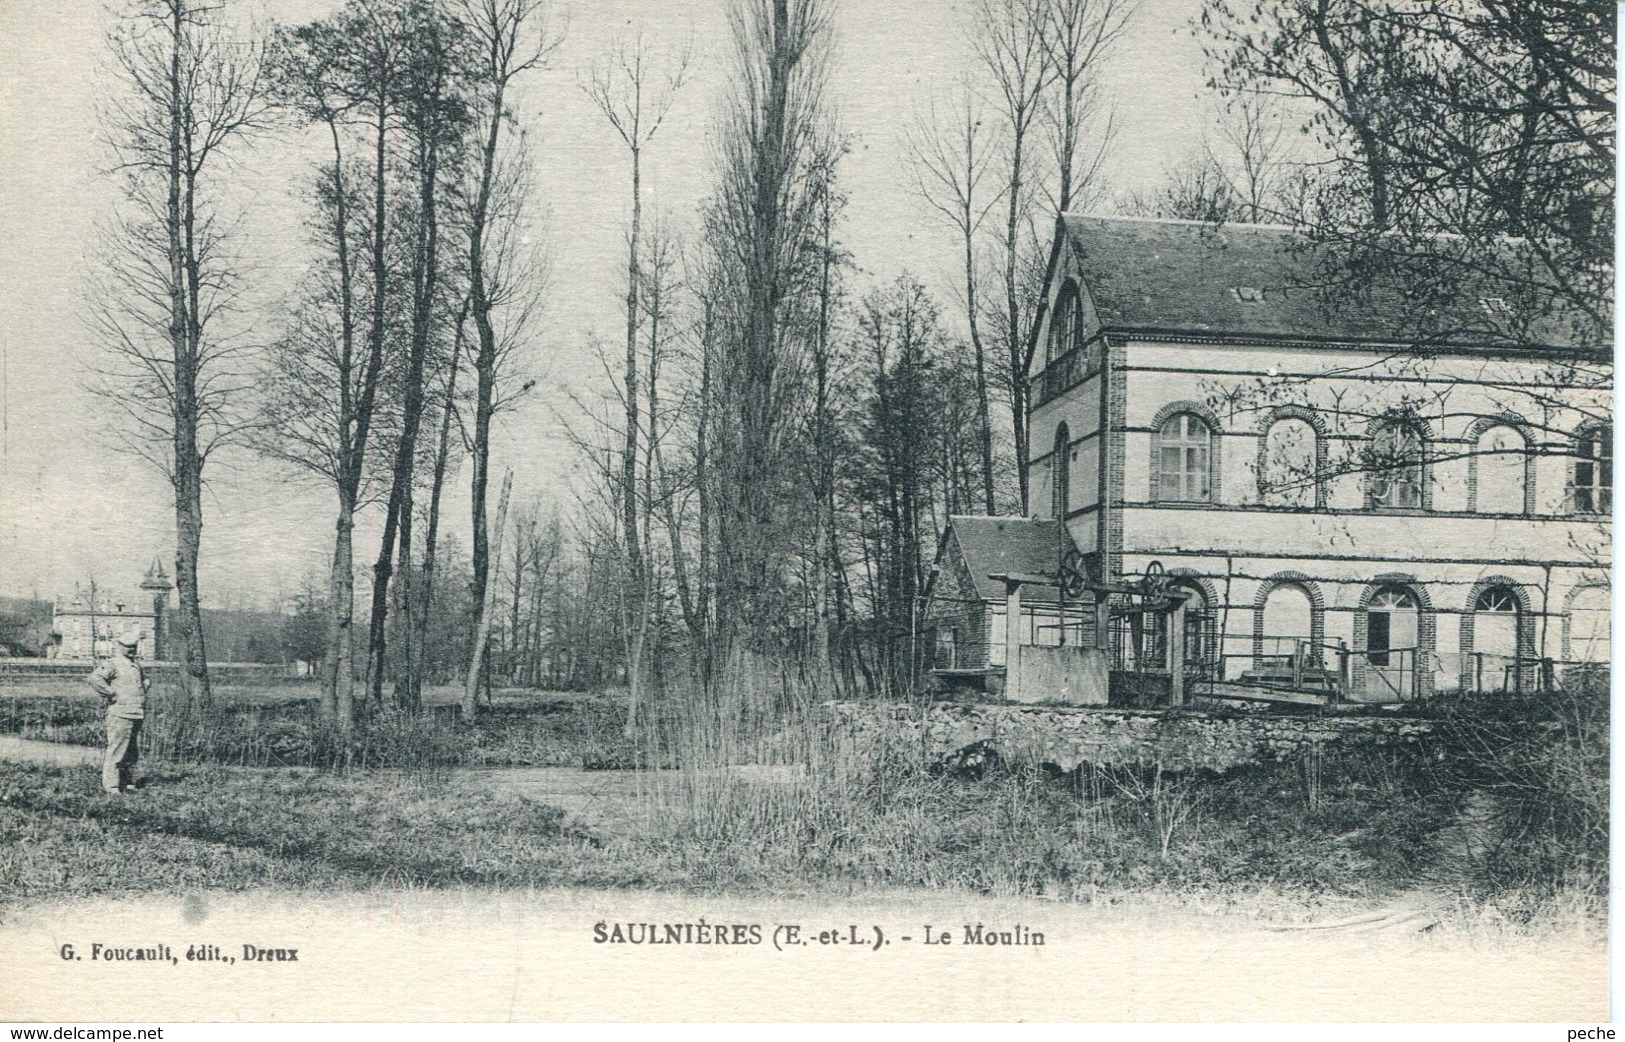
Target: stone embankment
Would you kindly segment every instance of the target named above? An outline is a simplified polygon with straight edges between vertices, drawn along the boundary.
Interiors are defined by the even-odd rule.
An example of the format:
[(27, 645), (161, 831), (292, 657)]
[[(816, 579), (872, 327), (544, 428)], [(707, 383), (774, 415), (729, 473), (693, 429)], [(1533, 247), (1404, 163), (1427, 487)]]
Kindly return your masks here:
[(1168, 770), (1208, 769), (1218, 771), (1328, 746), (1405, 744), (1417, 742), (1431, 730), (1427, 721), (1392, 715), (1331, 715), (1298, 716), (1192, 710), (1142, 710), (1034, 705), (934, 703), (923, 707), (893, 703), (836, 702), (825, 705), (840, 739), (859, 745), (882, 742), (919, 743), (930, 758), (947, 759), (976, 746), (990, 749), (1005, 760), (1051, 765), (1068, 772), (1086, 763), (1098, 766), (1159, 765)]

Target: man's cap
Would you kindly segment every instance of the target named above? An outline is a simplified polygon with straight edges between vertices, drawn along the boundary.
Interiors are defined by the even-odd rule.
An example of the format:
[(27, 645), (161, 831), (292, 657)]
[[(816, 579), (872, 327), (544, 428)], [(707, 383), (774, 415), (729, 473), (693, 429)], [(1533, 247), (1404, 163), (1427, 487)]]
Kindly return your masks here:
[(118, 644), (125, 647), (136, 647), (140, 644), (141, 634), (139, 629), (133, 627), (124, 630), (116, 638)]

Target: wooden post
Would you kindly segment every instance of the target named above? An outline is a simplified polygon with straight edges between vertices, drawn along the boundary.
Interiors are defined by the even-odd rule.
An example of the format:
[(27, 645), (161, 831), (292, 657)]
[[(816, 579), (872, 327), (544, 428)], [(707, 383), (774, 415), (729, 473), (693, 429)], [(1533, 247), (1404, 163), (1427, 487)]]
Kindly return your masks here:
[(1177, 600), (1169, 618), (1168, 651), (1171, 675), (1170, 696), (1170, 704), (1174, 706), (1184, 705), (1185, 639), (1184, 624), (1186, 609), (1186, 599), (1176, 594)]
[(1006, 584), (1006, 669), (1004, 698), (1011, 700), (1019, 700), (1020, 686), (1020, 663), (1019, 654), (1022, 601), (1021, 592), (1022, 580), (1008, 575), (1005, 580)]

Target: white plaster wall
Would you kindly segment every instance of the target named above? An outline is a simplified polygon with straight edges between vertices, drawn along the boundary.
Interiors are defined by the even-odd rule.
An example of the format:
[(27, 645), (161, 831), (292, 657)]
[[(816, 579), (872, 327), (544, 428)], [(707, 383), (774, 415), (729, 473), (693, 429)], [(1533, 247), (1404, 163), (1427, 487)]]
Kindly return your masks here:
[[(1378, 574), (1412, 574), (1434, 606), (1435, 685), (1453, 688), (1460, 666), (1461, 619), (1475, 583), (1489, 576), (1509, 577), (1528, 594), (1537, 654), (1562, 658), (1565, 599), (1576, 586), (1599, 581), (1609, 555), (1608, 523), (1567, 513), (1573, 430), (1610, 407), (1603, 392), (1569, 392), (1571, 405), (1541, 404), (1552, 372), (1545, 363), (1449, 357), (1404, 364), (1371, 352), (1132, 343), (1127, 350), (1123, 488), (1124, 508), (1124, 574), (1132, 579), (1152, 558), (1208, 576), (1226, 605), (1221, 621), (1228, 652), (1243, 654), (1252, 637), (1253, 607), (1261, 582), (1282, 571), (1303, 572), (1315, 581), (1325, 602), (1324, 636), (1353, 648), (1358, 600)], [(1268, 509), (1259, 504), (1256, 471), (1263, 418), (1281, 403), (1313, 407), (1331, 429), (1325, 441), (1329, 469), (1354, 461), (1365, 447), (1370, 415), (1407, 404), (1427, 420), (1435, 452), (1471, 455), (1470, 427), (1484, 416), (1517, 413), (1540, 454), (1530, 463), (1535, 514), (1524, 517), (1524, 502), (1471, 502), (1469, 458), (1438, 461), (1429, 467), (1431, 510), (1383, 513), (1365, 509), (1365, 476), (1353, 473), (1326, 482), (1327, 510)], [(1219, 507), (1144, 504), (1149, 500), (1153, 419), (1158, 411), (1178, 400), (1207, 403), (1219, 416)], [(1097, 420), (1099, 388), (1094, 380), (1035, 411), (1034, 455), (1048, 453), (1056, 424), (1064, 419), (1074, 440)], [(1073, 510), (1093, 501), (1100, 441), (1080, 445), (1071, 472)], [(1091, 513), (1070, 527), (1081, 549), (1093, 551), (1096, 519)], [(1313, 377), (1287, 394), (1259, 390), (1281, 376)], [(1034, 486), (1047, 498), (1047, 466), (1034, 470)]]
[(1590, 565), (1594, 563), (1572, 545), (1595, 534), (1595, 525), (1590, 520), (1487, 517), (1473, 515), (1387, 514), (1370, 512), (1322, 513), (1279, 510), (1238, 511), (1167, 505), (1125, 507), (1124, 550), (1164, 551), (1177, 550), (1247, 555), (1266, 549), (1298, 554), (1372, 558), (1412, 562), (1461, 558), (1491, 564), (1508, 560)]
[[(1225, 435), (1222, 486), (1226, 503), (1257, 501), (1256, 464), (1260, 424), (1275, 405), (1295, 404), (1314, 408), (1333, 428), (1327, 442), (1329, 468), (1359, 455), (1372, 415), (1405, 404), (1426, 419), (1437, 451), (1444, 456), (1470, 452), (1469, 428), (1484, 417), (1510, 413), (1522, 418), (1533, 448), (1547, 450), (1532, 461), (1536, 513), (1566, 512), (1572, 432), (1587, 420), (1610, 412), (1609, 390), (1553, 388), (1563, 370), (1544, 362), (1449, 356), (1413, 361), (1398, 360), (1378, 351), (1284, 349), (1278, 346), (1192, 345), (1135, 342), (1127, 349), (1127, 426), (1147, 428), (1157, 411), (1170, 402), (1189, 399), (1214, 404)], [(1430, 483), (1434, 510), (1467, 511), (1468, 458), (1433, 463)], [(1127, 497), (1143, 500), (1148, 488), (1149, 436), (1129, 435)], [(1328, 488), (1331, 507), (1364, 508), (1363, 480), (1351, 474)], [(1500, 512), (1522, 513), (1523, 503), (1494, 505)], [(1287, 389), (1280, 379), (1302, 376)]]
[(1034, 512), (1048, 515), (1051, 501), (1051, 463), (1049, 459), (1058, 425), (1065, 423), (1072, 443), (1070, 509), (1075, 510), (1096, 504), (1098, 496), (1098, 437), (1085, 438), (1099, 428), (1099, 392), (1100, 376), (1096, 376), (1033, 411), (1028, 460), (1035, 461), (1029, 471)]
[(1354, 622), (1362, 595), (1379, 575), (1401, 573), (1412, 575), (1431, 605), (1435, 622), (1434, 651), (1446, 661), (1435, 665), (1446, 675), (1459, 670), (1461, 616), (1470, 611), (1474, 585), (1491, 578), (1505, 578), (1521, 588), (1528, 598), (1533, 639), (1537, 656), (1563, 659), (1563, 618), (1571, 592), (1577, 587), (1602, 582), (1605, 574), (1588, 567), (1508, 564), (1498, 561), (1341, 560), (1267, 556), (1259, 553), (1230, 556), (1138, 550), (1124, 554), (1124, 578), (1136, 579), (1154, 559), (1167, 570), (1187, 569), (1205, 577), (1228, 607), (1221, 621), (1226, 653), (1246, 656), (1253, 631), (1253, 611), (1259, 589), (1266, 582), (1287, 572), (1303, 573), (1323, 597), (1325, 640), (1355, 648)]

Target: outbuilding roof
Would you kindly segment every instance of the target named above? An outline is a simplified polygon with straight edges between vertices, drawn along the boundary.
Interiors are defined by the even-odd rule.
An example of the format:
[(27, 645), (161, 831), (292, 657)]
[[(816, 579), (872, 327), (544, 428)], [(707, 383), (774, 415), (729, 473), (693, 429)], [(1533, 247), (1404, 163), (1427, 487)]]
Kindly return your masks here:
[(1393, 266), (1354, 256), (1350, 246), (1316, 242), (1284, 226), (1115, 217), (1068, 214), (1060, 222), (1102, 326), (1108, 331), (1337, 342), (1541, 347), (1589, 352), (1599, 347), (1577, 342), (1575, 327), (1556, 307), (1531, 305), (1527, 287), (1488, 279), (1431, 279), (1413, 258)]
[[(1002, 574), (1055, 575), (1064, 537), (1060, 522), (1050, 518), (998, 517), (961, 515), (950, 517), (948, 523), (949, 547), (956, 541), (965, 567), (974, 581), (977, 593), (982, 599), (1002, 602), (1006, 595), (1004, 584), (989, 577)], [(1052, 601), (1058, 598), (1055, 587), (1034, 585), (1023, 588), (1023, 599), (1030, 601)]]

